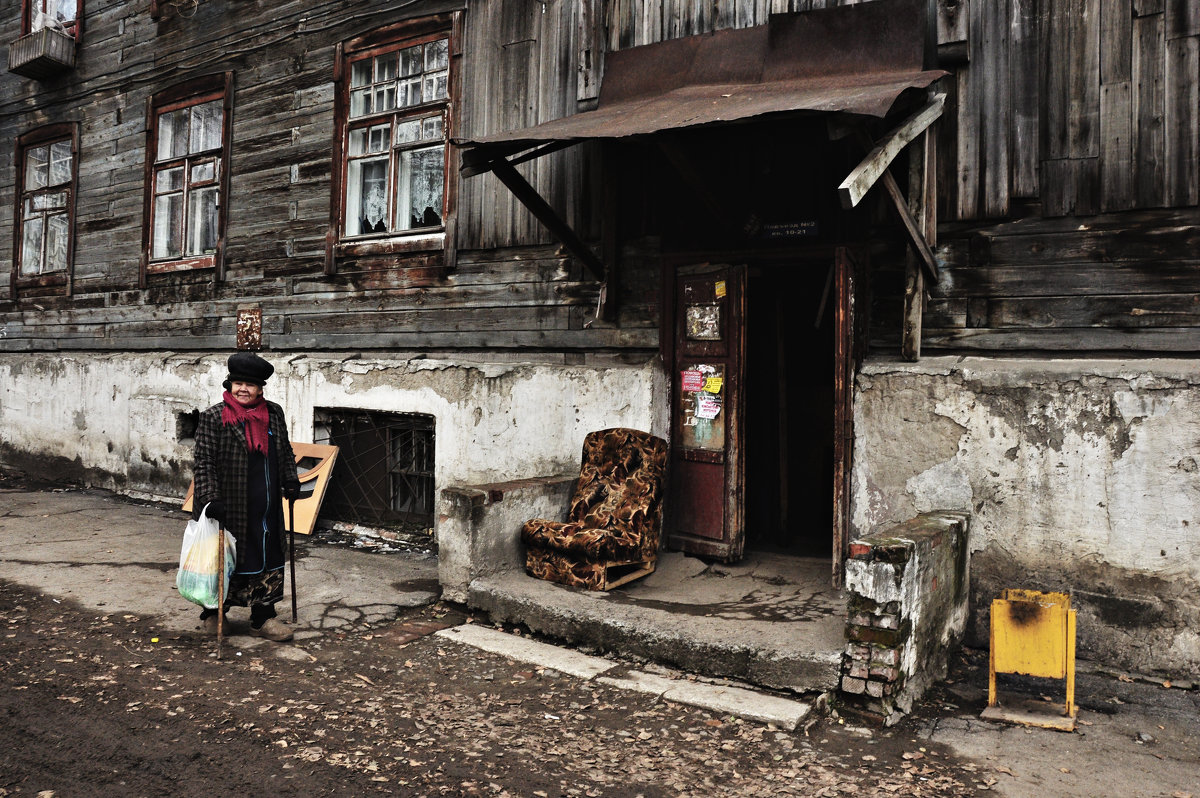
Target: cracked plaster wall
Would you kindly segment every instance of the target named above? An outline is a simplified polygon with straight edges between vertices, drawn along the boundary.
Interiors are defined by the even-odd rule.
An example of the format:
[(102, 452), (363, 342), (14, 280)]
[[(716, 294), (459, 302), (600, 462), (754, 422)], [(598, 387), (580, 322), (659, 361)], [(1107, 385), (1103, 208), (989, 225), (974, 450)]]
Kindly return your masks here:
[[(650, 358), (634, 365), (610, 360), (582, 366), (548, 362), (458, 362), (444, 359), (262, 354), (278, 369), (267, 386), (266, 397), (283, 405), (294, 440), (312, 441), (314, 408), (349, 408), (432, 415), (435, 420), (435, 481), (438, 489), (453, 484), (474, 484), (577, 471), (583, 437), (591, 430), (626, 425), (663, 435), (667, 427), (665, 379)], [(192, 444), (178, 439), (178, 415), (210, 406), (220, 399), (227, 355), (163, 353), (0, 354), (0, 463), (44, 478), (80, 482), (151, 497), (182, 497), (191, 479)]]
[(971, 513), (972, 640), (986, 646), (989, 601), (1005, 587), (1070, 591), (1079, 612), (1080, 656), (1138, 670), (1196, 673), (1200, 664), (1200, 512), (1200, 367), (1183, 360), (1009, 360), (974, 358), (927, 358), (916, 364), (878, 361), (865, 363), (856, 382), (852, 534), (862, 536), (932, 509), (956, 509)]

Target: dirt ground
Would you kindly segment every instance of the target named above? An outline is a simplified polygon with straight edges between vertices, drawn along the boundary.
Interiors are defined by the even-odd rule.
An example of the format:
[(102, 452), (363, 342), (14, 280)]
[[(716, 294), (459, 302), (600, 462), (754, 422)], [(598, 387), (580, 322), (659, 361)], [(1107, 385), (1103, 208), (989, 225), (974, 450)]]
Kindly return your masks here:
[(154, 618), (99, 614), (9, 583), (0, 583), (0, 675), (6, 687), (0, 698), (1, 795), (122, 796), (264, 794), (283, 795), (693, 796), (698, 795), (975, 795), (986, 782), (978, 767), (916, 737), (914, 729), (870, 730), (827, 716), (806, 731), (787, 732), (536, 669), (422, 633), (468, 620), (461, 608), (435, 604), (374, 628), (285, 646), (239, 649), (234, 638), (217, 661), (214, 640), (199, 633), (159, 636)]

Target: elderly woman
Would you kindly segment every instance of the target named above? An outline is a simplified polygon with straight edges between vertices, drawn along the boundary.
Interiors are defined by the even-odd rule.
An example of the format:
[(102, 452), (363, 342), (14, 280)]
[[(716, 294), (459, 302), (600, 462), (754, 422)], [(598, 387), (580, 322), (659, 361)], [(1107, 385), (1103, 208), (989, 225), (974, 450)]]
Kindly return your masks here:
[[(240, 352), (230, 357), (223, 401), (201, 413), (196, 434), (194, 474), (195, 516), (207, 505), (209, 517), (218, 520), (237, 540), (237, 561), (224, 606), (250, 606), (250, 634), (276, 641), (291, 640), (292, 627), (276, 618), (274, 606), (283, 596), (285, 555), (281, 498), (295, 500), (300, 491), (295, 460), (281, 406), (263, 398), (263, 388), (275, 367), (254, 353)], [(217, 609), (205, 609), (200, 616), (207, 632), (217, 632)]]

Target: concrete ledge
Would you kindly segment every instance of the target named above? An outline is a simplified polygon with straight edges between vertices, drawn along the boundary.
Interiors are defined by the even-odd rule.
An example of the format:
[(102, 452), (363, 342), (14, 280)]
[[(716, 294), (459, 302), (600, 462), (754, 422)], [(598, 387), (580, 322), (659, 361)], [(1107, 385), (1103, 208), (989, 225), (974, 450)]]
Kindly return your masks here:
[(813, 707), (808, 703), (765, 694), (738, 686), (664, 677), (635, 670), (611, 676), (604, 675), (622, 670), (616, 662), (509, 634), (490, 628), (470, 624), (437, 631), (436, 635), (453, 642), (470, 646), (518, 661), (558, 671), (581, 679), (655, 696), (664, 700), (708, 710), (720, 714), (776, 726), (792, 732), (811, 712)]
[(469, 585), (476, 579), (504, 571), (524, 570), (524, 555), (519, 539), (520, 528), (531, 518), (564, 518), (576, 475), (552, 475), (535, 478), (475, 485), (446, 487), (439, 494), (437, 533), (439, 549), (439, 578), (445, 598), (466, 603)]

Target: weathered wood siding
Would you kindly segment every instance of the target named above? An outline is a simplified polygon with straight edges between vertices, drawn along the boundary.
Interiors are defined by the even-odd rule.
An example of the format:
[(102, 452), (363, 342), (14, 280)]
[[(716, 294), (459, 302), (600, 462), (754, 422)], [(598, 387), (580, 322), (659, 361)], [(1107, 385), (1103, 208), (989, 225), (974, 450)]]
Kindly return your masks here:
[[(600, 290), (501, 186), (487, 177), (461, 181), (458, 262), (448, 267), (440, 251), (340, 260), (336, 274), (324, 275), (326, 235), (330, 219), (336, 44), (401, 19), (465, 9), (467, 0), (337, 0), (234, 4), (203, 0), (186, 19), (168, 5), (158, 21), (151, 20), (147, 2), (88, 2), (77, 70), (41, 83), (3, 72), (0, 78), (0, 200), (0, 253), (0, 348), (11, 351), (231, 348), (239, 307), (262, 307), (264, 342), (266, 348), (316, 350), (381, 349), (404, 350), (515, 349), (544, 351), (643, 350), (656, 346), (656, 286), (623, 297), (624, 312), (617, 323), (592, 322)], [(225, 281), (215, 282), (212, 270), (150, 276), (146, 289), (139, 290), (148, 97), (196, 75), (233, 72), (233, 134)], [(577, 109), (577, 4), (495, 0), (480, 0), (465, 12), (460, 62), (462, 94), (454, 110), (457, 135), (527, 125)], [(74, 278), (70, 297), (53, 288), (8, 299), (13, 241), (14, 141), (18, 135), (53, 120), (80, 123)], [(528, 166), (533, 184), (587, 234), (594, 236), (599, 222), (586, 210), (585, 147)], [(0, 20), (0, 35), (10, 42), (19, 35), (19, 14)]]
[[(593, 107), (603, 77), (604, 51), (720, 29), (764, 24), (771, 13), (849, 4), (830, 0), (388, 0), (201, 1), (189, 19), (167, 5), (159, 21), (150, 20), (148, 2), (89, 1), (76, 70), (41, 83), (3, 72), (0, 81), (0, 289), (0, 349), (228, 348), (238, 307), (262, 305), (268, 348), (531, 348), (540, 350), (647, 349), (657, 343), (657, 261), (652, 251), (632, 253), (622, 268), (620, 315), (615, 323), (593, 322), (598, 288), (491, 175), (457, 183), (457, 265), (447, 265), (440, 251), (342, 260), (335, 275), (323, 274), (331, 197), (336, 45), (400, 19), (465, 8), (454, 134), (467, 137), (529, 125)], [(1192, 351), (1196, 320), (1188, 303), (1200, 290), (1192, 278), (1200, 180), (1200, 3), (1188, 0), (939, 0), (938, 39), (949, 54), (948, 105), (939, 133), (939, 192), (945, 277), (932, 289), (925, 348)], [(212, 271), (156, 275), (139, 291), (147, 98), (188, 78), (229, 71), (234, 74), (233, 133), (225, 282), (214, 283)], [(80, 140), (72, 294), (50, 289), (10, 301), (15, 138), (49, 122), (79, 122)], [(519, 167), (534, 186), (588, 241), (599, 241), (605, 183), (599, 148), (583, 144)], [(874, 340), (898, 342), (894, 265), (877, 259)], [(0, 19), (0, 36), (11, 43), (20, 33), (16, 14)], [(650, 198), (626, 195), (618, 198), (625, 208)]]

